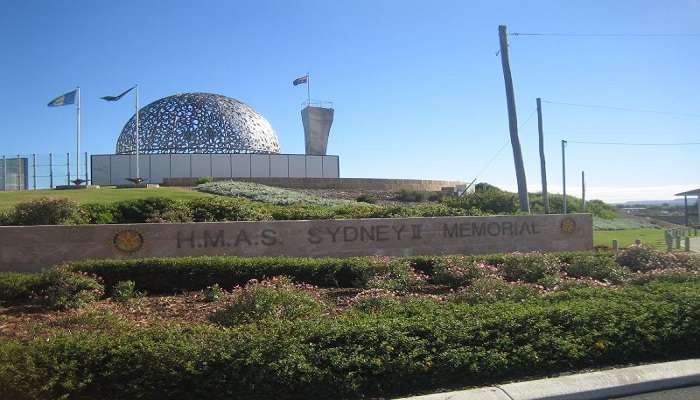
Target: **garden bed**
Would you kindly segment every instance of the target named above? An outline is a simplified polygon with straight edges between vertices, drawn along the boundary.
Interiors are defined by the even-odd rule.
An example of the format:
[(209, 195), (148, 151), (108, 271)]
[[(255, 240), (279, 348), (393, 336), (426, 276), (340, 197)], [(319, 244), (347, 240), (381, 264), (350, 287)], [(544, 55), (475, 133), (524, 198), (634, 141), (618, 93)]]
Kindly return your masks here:
[(616, 256), (611, 253), (507, 254), (468, 256), (329, 259), (202, 257), (181, 259), (97, 260), (62, 266), (37, 274), (0, 273), (0, 398), (22, 399), (87, 398), (238, 398), (242, 399), (385, 398), (445, 388), (484, 385), (530, 376), (541, 376), (575, 370), (700, 356), (700, 258), (685, 255), (661, 253), (645, 247), (633, 247)]

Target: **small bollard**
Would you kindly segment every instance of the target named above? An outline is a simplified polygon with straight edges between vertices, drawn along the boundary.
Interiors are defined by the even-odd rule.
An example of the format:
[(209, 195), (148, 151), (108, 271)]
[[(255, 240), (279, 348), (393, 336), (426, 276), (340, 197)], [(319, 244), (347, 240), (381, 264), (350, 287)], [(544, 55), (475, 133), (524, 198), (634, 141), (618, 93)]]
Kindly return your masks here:
[(619, 250), (619, 244), (617, 239), (613, 239), (612, 242), (612, 248), (615, 253), (617, 253)]
[(691, 251), (690, 250), (690, 237), (686, 237), (684, 241), (684, 250), (687, 252)]
[(635, 244), (636, 246), (640, 246), (641, 244), (641, 239), (637, 238), (636, 240), (635, 238)]
[(672, 251), (673, 239), (673, 237), (669, 230), (665, 231), (665, 239), (667, 251)]
[(680, 249), (680, 243), (681, 241), (679, 236), (675, 238), (675, 247), (676, 249)]

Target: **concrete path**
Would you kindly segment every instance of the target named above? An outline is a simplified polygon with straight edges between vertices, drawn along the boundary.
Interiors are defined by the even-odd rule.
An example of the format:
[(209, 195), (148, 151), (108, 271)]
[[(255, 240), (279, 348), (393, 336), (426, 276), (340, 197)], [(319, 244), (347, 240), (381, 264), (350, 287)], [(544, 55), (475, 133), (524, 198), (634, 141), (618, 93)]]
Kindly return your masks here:
[(650, 393), (628, 396), (615, 399), (618, 400), (695, 400), (700, 399), (700, 386), (690, 387), (666, 390)]
[[(531, 381), (519, 382), (476, 389), (411, 397), (402, 400), (592, 400), (616, 398), (692, 386), (700, 386), (700, 359), (687, 360), (655, 364), (587, 373)], [(640, 400), (653, 399), (658, 397), (639, 397)]]
[(700, 253), (700, 237), (691, 237), (690, 240), (690, 251), (692, 252), (696, 252)]

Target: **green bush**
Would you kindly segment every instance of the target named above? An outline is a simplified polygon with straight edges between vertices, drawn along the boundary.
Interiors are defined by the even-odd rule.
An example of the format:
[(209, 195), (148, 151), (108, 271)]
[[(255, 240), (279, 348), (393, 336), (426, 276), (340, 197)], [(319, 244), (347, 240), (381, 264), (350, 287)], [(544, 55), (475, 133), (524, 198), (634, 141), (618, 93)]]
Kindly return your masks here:
[(673, 254), (663, 253), (648, 245), (633, 245), (620, 252), (616, 258), (616, 262), (620, 265), (627, 267), (635, 272), (645, 272), (659, 269), (674, 268), (678, 266), (676, 257)]
[(487, 274), (495, 273), (496, 268), (483, 263), (468, 257), (462, 256), (451, 256), (437, 259), (432, 266), (432, 281), (437, 284), (446, 285), (455, 288), (470, 285), (474, 279), (482, 277)]
[(35, 200), (19, 203), (15, 206), (10, 218), (14, 225), (57, 225), (72, 224), (80, 222), (80, 217), (77, 203), (66, 198), (40, 198)]
[(450, 300), (454, 302), (472, 304), (489, 303), (510, 301), (515, 302), (520, 302), (537, 297), (540, 293), (539, 289), (527, 284), (512, 282), (507, 282), (501, 278), (493, 276), (487, 276), (474, 279), (469, 286), (462, 288), (451, 295)]
[(387, 259), (383, 262), (387, 265), (386, 272), (374, 275), (367, 282), (367, 287), (375, 289), (383, 289), (391, 291), (404, 292), (416, 289), (424, 284), (427, 280), (427, 276), (418, 270), (414, 269), (410, 264), (404, 260), (396, 259)]
[(306, 285), (294, 285), (292, 280), (286, 277), (277, 276), (263, 281), (252, 281), (242, 288), (234, 292), (235, 297), (232, 303), (228, 305), (224, 309), (214, 312), (209, 318), (214, 322), (223, 326), (232, 326), (245, 323), (260, 322), (267, 320), (272, 320), (276, 321), (315, 317), (320, 316), (325, 308), (325, 304), (312, 293)]
[(429, 197), (430, 193), (425, 191), (403, 189), (396, 193), (395, 199), (400, 201), (407, 202), (421, 202), (425, 201)]
[(0, 303), (7, 304), (20, 303), (29, 301), (32, 297), (35, 289), (41, 280), (43, 274), (33, 273), (1, 272), (0, 275)]
[(601, 281), (606, 281), (614, 283), (620, 283), (630, 271), (626, 268), (616, 263), (615, 260), (609, 257), (601, 257), (594, 255), (580, 255), (573, 257), (565, 267), (565, 270), (568, 276), (576, 278), (589, 277)]
[(508, 280), (515, 281), (521, 280), (527, 282), (536, 283), (549, 276), (557, 275), (562, 267), (560, 260), (555, 254), (545, 253), (531, 252), (533, 253), (514, 253), (504, 255), (502, 263), (499, 267), (501, 268), (503, 276)]
[(361, 194), (360, 196), (356, 197), (355, 201), (360, 202), (372, 204), (374, 204), (377, 202), (377, 198), (375, 196), (368, 194)]
[(130, 280), (135, 282), (137, 290), (143, 290), (153, 294), (198, 290), (217, 284), (228, 289), (238, 285), (243, 285), (250, 280), (279, 275), (293, 276), (296, 282), (303, 282), (323, 287), (365, 287), (370, 277), (387, 271), (388, 265), (370, 257), (336, 259), (328, 258), (257, 257), (253, 258), (231, 257), (183, 257), (181, 258), (159, 258), (120, 260), (113, 259), (80, 261), (69, 264), (72, 270), (95, 275), (101, 278), (108, 290), (120, 281)]
[(251, 206), (250, 202), (241, 199), (220, 197), (208, 197), (190, 200), (187, 204), (192, 216), (193, 221), (200, 222), (233, 221), (256, 220), (265, 220), (272, 218), (264, 212), (262, 207), (257, 207)]
[(49, 308), (58, 309), (78, 308), (84, 305), (99, 299), (104, 295), (104, 287), (98, 280), (88, 274), (75, 272), (63, 267), (57, 267), (40, 274), (38, 282), (32, 288), (32, 299), (34, 302)]
[(79, 207), (80, 219), (82, 223), (91, 224), (108, 224), (115, 223), (119, 217), (116, 204), (87, 203), (89, 204), (81, 204)]
[(104, 293), (104, 286), (95, 278), (85, 273), (71, 271), (67, 267), (62, 266), (38, 273), (0, 272), (0, 302), (8, 304), (33, 303), (50, 308), (59, 309), (76, 308), (99, 299)]
[(223, 289), (217, 284), (206, 287), (203, 291), (203, 300), (206, 302), (213, 302), (221, 300), (225, 293)]
[(476, 191), (460, 197), (448, 197), (443, 199), (443, 203), (451, 207), (467, 210), (477, 209), (486, 214), (513, 214), (518, 211), (517, 198), (516, 193), (506, 192), (494, 187), (481, 188), (477, 185)]
[(139, 199), (122, 201), (115, 204), (116, 212), (116, 223), (135, 223), (158, 222), (188, 222), (192, 220), (189, 208), (186, 202), (165, 197), (153, 197), (151, 198)]
[(115, 284), (111, 289), (111, 298), (116, 301), (121, 303), (139, 300), (145, 296), (145, 292), (140, 292), (136, 290), (136, 287), (134, 282), (130, 280), (125, 281), (120, 281)]
[(175, 324), (103, 333), (72, 333), (22, 342), (11, 340), (0, 341), (0, 397), (17, 400), (68, 398), (152, 399), (161, 398), (194, 399), (239, 399), (388, 398), (452, 387), (481, 386), (523, 378), (593, 368), (700, 356), (700, 307), (697, 301), (700, 283), (658, 284), (612, 290), (581, 289), (554, 301), (538, 298), (519, 303), (487, 303), (478, 305), (421, 303), (406, 304), (406, 315), (397, 314), (398, 305), (387, 312), (345, 312), (333, 318), (280, 320), (276, 323), (244, 325), (229, 329), (188, 324)]
[(213, 182), (213, 177), (209, 176), (202, 176), (204, 177), (199, 177), (197, 180), (197, 184), (200, 185), (208, 183)]

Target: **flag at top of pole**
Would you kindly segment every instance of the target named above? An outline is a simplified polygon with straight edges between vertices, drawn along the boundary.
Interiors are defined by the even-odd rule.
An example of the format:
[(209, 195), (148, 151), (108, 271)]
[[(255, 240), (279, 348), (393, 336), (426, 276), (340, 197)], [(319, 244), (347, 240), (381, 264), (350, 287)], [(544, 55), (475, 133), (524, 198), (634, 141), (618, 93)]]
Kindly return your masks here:
[(76, 104), (76, 175), (76, 179), (72, 181), (77, 186), (79, 186), (86, 181), (80, 179), (80, 138), (81, 134), (80, 113), (81, 106), (80, 93), (80, 87), (75, 88), (77, 89), (57, 97), (47, 104), (51, 107), (63, 106), (67, 105)]
[(307, 100), (310, 106), (310, 76), (308, 72), (307, 74), (301, 77), (297, 78), (293, 81), (293, 85), (295, 86), (303, 84), (307, 84)]
[(57, 97), (47, 104), (49, 107), (53, 107), (60, 106), (75, 104), (76, 95), (77, 93), (77, 89)]

